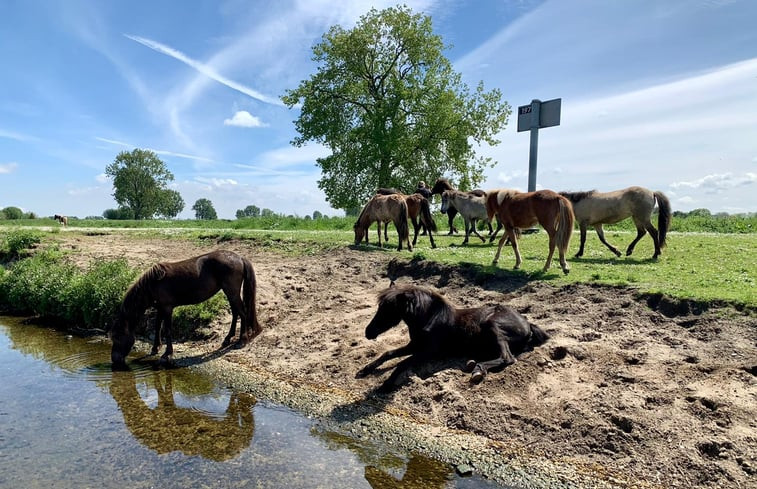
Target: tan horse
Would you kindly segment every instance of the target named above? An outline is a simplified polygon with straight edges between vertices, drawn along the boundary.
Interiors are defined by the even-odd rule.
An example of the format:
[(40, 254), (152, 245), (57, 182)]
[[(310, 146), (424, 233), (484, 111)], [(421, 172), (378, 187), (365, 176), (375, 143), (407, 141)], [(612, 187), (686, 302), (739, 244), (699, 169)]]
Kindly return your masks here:
[(546, 272), (550, 268), (555, 246), (558, 248), (561, 267), (565, 275), (570, 271), (565, 258), (565, 254), (570, 241), (574, 223), (574, 216), (571, 203), (568, 199), (550, 190), (542, 190), (525, 193), (512, 190), (487, 191), (486, 207), (489, 219), (496, 215), (506, 231), (499, 242), (498, 247), (493, 263), (497, 264), (503, 243), (509, 238), (515, 254), (516, 260), (515, 269), (519, 268), (522, 262), (518, 246), (516, 228), (527, 228), (539, 223), (545, 230), (549, 237), (549, 254), (542, 272)]
[[(637, 236), (630, 244), (626, 251), (627, 257), (631, 255), (636, 244), (648, 231), (654, 243), (655, 251), (652, 259), (657, 259), (666, 243), (666, 236), (671, 224), (671, 207), (668, 199), (661, 191), (654, 191), (638, 186), (633, 186), (625, 189), (602, 193), (595, 190), (584, 192), (560, 192), (561, 195), (569, 199), (572, 203), (575, 216), (579, 226), (581, 238), (579, 250), (575, 257), (583, 256), (587, 229), (590, 225), (594, 227), (601, 242), (606, 246), (617, 256), (621, 256), (621, 252), (606, 241), (603, 232), (602, 224), (612, 224), (632, 216), (637, 230)], [(659, 209), (658, 220), (658, 230), (651, 224), (651, 217), (656, 201)]]
[(394, 223), (399, 235), (398, 251), (402, 251), (402, 241), (406, 241), (408, 250), (412, 252), (412, 246), (409, 239), (409, 229), (408, 222), (409, 218), (408, 207), (405, 197), (399, 194), (384, 195), (378, 194), (373, 196), (363, 208), (354, 226), (355, 240), (355, 245), (360, 244), (363, 239), (368, 243), (368, 231), (372, 223), (378, 222), (378, 235), (379, 247), (382, 247), (381, 234), (381, 223), (392, 221)]

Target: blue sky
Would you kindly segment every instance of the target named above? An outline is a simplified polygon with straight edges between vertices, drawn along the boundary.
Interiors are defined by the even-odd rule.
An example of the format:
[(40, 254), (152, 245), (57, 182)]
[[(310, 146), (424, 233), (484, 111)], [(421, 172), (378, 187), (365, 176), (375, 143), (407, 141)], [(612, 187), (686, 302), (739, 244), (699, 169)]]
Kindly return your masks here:
[[(175, 176), (174, 186), (187, 203), (180, 217), (193, 218), (192, 204), (199, 198), (209, 198), (221, 218), (233, 218), (236, 210), (252, 204), (286, 214), (342, 214), (330, 208), (316, 183), (320, 175), (314, 161), (328, 151), (317, 145), (293, 148), (295, 109), (285, 108), (278, 97), (314, 72), (311, 47), (332, 24), (350, 28), (370, 7), (383, 8), (396, 3), (327, 0), (275, 1), (78, 1), (4, 0), (0, 24), (0, 208), (12, 205), (44, 216), (56, 213), (86, 217), (116, 206), (104, 169), (120, 151), (144, 148), (155, 151)], [(415, 11), (431, 15), (434, 29), (451, 48), (444, 53), (471, 88), (482, 80), (487, 89), (498, 87), (515, 111), (532, 100), (562, 98), (561, 126), (540, 130), (537, 187), (558, 190), (613, 190), (636, 184), (667, 193), (676, 211), (706, 207), (714, 212), (757, 212), (757, 2), (704, 0), (589, 0), (505, 1), (422, 0), (405, 2)], [(501, 144), (477, 149), (498, 163), (486, 172), (483, 188), (527, 188), (529, 132), (518, 133), (515, 114), (499, 137)], [(423, 175), (418, 178), (433, 181), (437, 175)]]

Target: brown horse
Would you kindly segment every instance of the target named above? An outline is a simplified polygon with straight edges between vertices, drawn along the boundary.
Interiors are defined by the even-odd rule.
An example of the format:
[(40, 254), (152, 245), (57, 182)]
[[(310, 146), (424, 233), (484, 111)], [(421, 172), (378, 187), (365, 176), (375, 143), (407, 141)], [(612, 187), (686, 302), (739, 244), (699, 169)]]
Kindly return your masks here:
[(498, 247), (493, 263), (497, 264), (504, 242), (509, 238), (515, 254), (516, 260), (515, 269), (519, 268), (522, 262), (518, 246), (516, 228), (527, 228), (539, 223), (545, 230), (549, 237), (549, 253), (543, 271), (546, 272), (550, 268), (555, 246), (558, 248), (561, 267), (565, 275), (570, 271), (565, 258), (565, 254), (570, 241), (574, 223), (574, 216), (570, 200), (550, 190), (542, 190), (525, 193), (508, 189), (488, 192), (486, 201), (487, 213), (490, 219), (495, 215), (504, 227), (506, 232), (499, 241)]
[(539, 327), (530, 323), (514, 309), (501, 305), (497, 305), (469, 308), (457, 308), (438, 293), (429, 289), (412, 285), (396, 286), (392, 283), (390, 287), (381, 292), (378, 299), (378, 311), (365, 329), (366, 338), (373, 339), (403, 321), (408, 325), (410, 340), (407, 345), (386, 352), (358, 372), (357, 377), (364, 377), (371, 373), (388, 360), (402, 356), (411, 355), (396, 365), (395, 369), (378, 390), (386, 392), (398, 387), (400, 377), (405, 371), (433, 360), (453, 356), (462, 356), (469, 359), (465, 367), (472, 372), (471, 381), (480, 382), (488, 371), (500, 370), (516, 361), (511, 348), (521, 352), (542, 344), (548, 339), (548, 335)]
[[(442, 195), (445, 190), (456, 190), (446, 178), (438, 178), (431, 190), (432, 195), (437, 194)], [(458, 232), (453, 223), (454, 219), (458, 212), (458, 209), (451, 207), (447, 211), (449, 226), (448, 236)], [(476, 189), (465, 193), (482, 197), (486, 197), (486, 192), (480, 189)], [(487, 222), (490, 235), (494, 232), (490, 222)]]
[(408, 212), (408, 205), (403, 195), (395, 194), (386, 195), (378, 194), (373, 196), (363, 208), (354, 226), (355, 240), (355, 245), (360, 244), (365, 238), (366, 244), (368, 241), (368, 232), (371, 225), (374, 221), (378, 223), (378, 235), (379, 247), (382, 247), (381, 234), (381, 227), (382, 223), (392, 221), (394, 223), (399, 235), (398, 251), (402, 251), (402, 241), (406, 241), (408, 250), (412, 252), (412, 246), (409, 239)]
[[(617, 256), (621, 256), (621, 252), (606, 241), (603, 231), (602, 224), (613, 224), (631, 216), (637, 229), (637, 236), (629, 245), (626, 251), (626, 256), (630, 256), (636, 244), (648, 231), (654, 243), (655, 251), (652, 259), (657, 259), (666, 243), (666, 238), (671, 222), (671, 207), (668, 199), (661, 191), (654, 191), (638, 186), (633, 186), (625, 189), (602, 193), (595, 190), (584, 192), (559, 192), (571, 201), (581, 237), (580, 244), (576, 257), (581, 257), (584, 251), (587, 229), (590, 225), (594, 227), (601, 242), (606, 246)], [(652, 224), (651, 217), (656, 201), (659, 209), (657, 231)]]
[(166, 341), (166, 349), (160, 361), (169, 361), (173, 352), (171, 330), (172, 313), (175, 306), (201, 303), (210, 298), (222, 289), (231, 306), (232, 316), (231, 327), (221, 346), (227, 346), (235, 335), (237, 318), (241, 319), (240, 335), (237, 343), (237, 347), (243, 347), (262, 331), (257, 319), (255, 304), (256, 282), (253, 267), (247, 259), (230, 251), (219, 250), (182, 261), (170, 263), (158, 263), (145, 272), (127, 291), (110, 334), (113, 342), (111, 356), (114, 367), (125, 367), (125, 360), (135, 341), (135, 329), (142, 315), (148, 307), (157, 307), (157, 314), (152, 355), (157, 354), (161, 340), (161, 323)]
[(59, 215), (55, 214), (57, 215), (54, 215), (54, 219), (56, 220), (65, 227), (66, 227), (68, 223), (68, 218), (65, 216)]

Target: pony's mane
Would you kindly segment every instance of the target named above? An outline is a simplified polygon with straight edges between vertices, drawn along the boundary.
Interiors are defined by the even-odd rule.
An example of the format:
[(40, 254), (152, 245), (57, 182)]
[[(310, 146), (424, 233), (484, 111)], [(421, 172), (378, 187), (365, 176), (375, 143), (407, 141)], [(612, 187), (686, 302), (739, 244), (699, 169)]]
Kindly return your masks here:
[(148, 286), (150, 282), (160, 280), (165, 276), (166, 272), (164, 265), (160, 263), (154, 265), (140, 276), (136, 282), (130, 286), (126, 293), (120, 309), (123, 313), (140, 314), (144, 311), (140, 310), (146, 303), (146, 295), (148, 291)]
[(424, 287), (412, 285), (394, 285), (382, 291), (378, 297), (378, 303), (381, 304), (385, 302), (396, 302), (398, 296), (411, 294), (415, 300), (414, 316), (425, 316), (428, 322), (432, 322), (434, 317), (444, 316), (445, 320), (453, 315), (455, 307), (442, 295), (434, 291)]
[(445, 190), (453, 190), (455, 189), (451, 184), (448, 179), (444, 178), (438, 178), (432, 188), (432, 193), (440, 193)]
[(598, 191), (595, 189), (589, 191), (569, 192), (560, 192), (560, 196), (561, 195), (569, 199), (572, 203), (576, 203), (586, 198), (592, 197)]

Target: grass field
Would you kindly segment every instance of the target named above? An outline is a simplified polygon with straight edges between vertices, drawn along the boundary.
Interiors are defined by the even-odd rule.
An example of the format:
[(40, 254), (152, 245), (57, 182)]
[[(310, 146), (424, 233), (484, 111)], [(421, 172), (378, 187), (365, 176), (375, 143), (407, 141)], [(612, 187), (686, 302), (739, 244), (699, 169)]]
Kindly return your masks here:
[[(497, 266), (491, 265), (497, 244), (482, 243), (473, 236), (469, 245), (461, 246), (462, 236), (446, 236), (443, 226), (442, 234), (436, 235), (437, 249), (431, 249), (427, 236), (420, 236), (414, 251), (396, 252), (396, 232), (390, 227), (390, 243), (379, 252), (395, 254), (399, 257), (429, 260), (445, 264), (475, 267), (480, 274), (494, 274), (547, 281), (556, 285), (579, 282), (631, 287), (643, 293), (661, 293), (677, 298), (701, 301), (724, 301), (753, 308), (757, 307), (757, 233), (727, 233), (671, 232), (662, 256), (656, 262), (650, 259), (653, 253), (652, 241), (647, 235), (639, 242), (632, 256), (617, 258), (601, 244), (593, 230), (588, 233), (584, 258), (572, 258), (578, 247), (578, 232), (573, 233), (568, 262), (572, 272), (563, 276), (555, 257), (551, 270), (541, 273), (547, 253), (547, 236), (543, 231), (522, 236), (520, 243), (523, 264), (521, 270), (513, 270), (514, 258), (511, 246), (505, 246)], [(286, 254), (307, 254), (330, 250), (337, 253), (341, 247), (352, 246), (354, 237), (349, 219), (345, 218), (330, 224), (343, 229), (309, 229), (303, 225), (296, 229), (279, 229), (291, 227), (287, 222), (265, 229), (229, 227), (229, 221), (213, 221), (213, 225), (198, 221), (163, 221), (141, 221), (139, 227), (130, 226), (122, 231), (103, 226), (99, 228), (70, 226), (66, 232), (128, 232), (136, 237), (170, 236), (176, 239), (195, 239), (218, 242), (234, 239), (254, 241), (255, 245)], [(635, 233), (621, 229), (606, 230), (606, 239), (623, 251), (633, 238)], [(27, 223), (17, 223), (13, 226), (0, 226), (0, 247), (5, 237), (29, 228)], [(371, 244), (359, 248), (377, 252), (375, 226), (370, 233)], [(56, 225), (43, 235), (60, 232)], [(115, 221), (93, 221), (111, 224)], [(313, 221), (299, 221), (313, 225)]]

